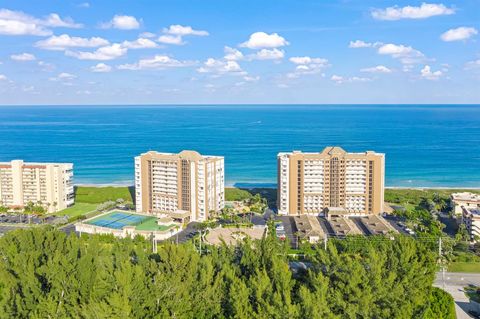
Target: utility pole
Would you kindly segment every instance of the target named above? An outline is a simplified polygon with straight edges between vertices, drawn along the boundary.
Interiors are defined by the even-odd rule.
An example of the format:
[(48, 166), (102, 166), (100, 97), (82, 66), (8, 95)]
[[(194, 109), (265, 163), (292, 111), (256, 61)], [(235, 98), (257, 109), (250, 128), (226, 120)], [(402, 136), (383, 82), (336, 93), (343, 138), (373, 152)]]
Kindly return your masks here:
[(199, 246), (200, 254), (201, 256), (202, 250), (202, 232), (200, 229), (199, 234), (200, 232), (200, 236), (199, 240), (200, 242)]
[(324, 249), (326, 252), (327, 248), (328, 236), (329, 235), (325, 233), (324, 238)]
[(442, 268), (442, 278), (443, 288), (445, 291), (445, 266), (443, 262), (442, 253), (442, 239), (440, 235), (439, 240), (439, 262)]
[(442, 258), (442, 239), (443, 238), (439, 237), (439, 257)]
[(152, 251), (153, 253), (157, 253), (157, 240), (156, 242), (154, 234), (152, 231)]

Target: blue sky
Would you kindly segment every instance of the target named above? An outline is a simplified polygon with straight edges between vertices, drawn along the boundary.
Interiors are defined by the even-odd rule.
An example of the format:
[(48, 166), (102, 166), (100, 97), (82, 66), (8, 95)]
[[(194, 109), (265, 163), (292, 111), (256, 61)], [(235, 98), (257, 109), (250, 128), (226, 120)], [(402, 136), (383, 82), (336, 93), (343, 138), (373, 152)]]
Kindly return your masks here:
[(163, 1), (144, 0), (51, 1), (0, 1), (0, 104), (132, 104), (197, 103), (480, 103), (480, 0), (448, 2), (394, 1), (245, 0)]

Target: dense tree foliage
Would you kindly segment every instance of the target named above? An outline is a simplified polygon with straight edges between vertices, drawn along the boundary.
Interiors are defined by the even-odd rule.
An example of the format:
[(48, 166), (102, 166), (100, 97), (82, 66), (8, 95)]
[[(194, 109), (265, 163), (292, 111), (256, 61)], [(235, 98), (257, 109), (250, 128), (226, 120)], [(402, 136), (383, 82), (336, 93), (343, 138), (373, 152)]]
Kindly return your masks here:
[(256, 242), (247, 241), (236, 247), (208, 247), (208, 254), (200, 255), (191, 244), (158, 246), (158, 253), (152, 253), (151, 243), (140, 238), (119, 240), (108, 236), (69, 236), (51, 228), (11, 231), (0, 239), (0, 317), (9, 318), (270, 318), (450, 318), (439, 314), (448, 308), (446, 297), (431, 288), (435, 272), (435, 256), (431, 248), (413, 239), (401, 236), (391, 240), (379, 237), (330, 241), (326, 251), (320, 246), (313, 248), (308, 270), (290, 270), (286, 243), (278, 242), (273, 235)]

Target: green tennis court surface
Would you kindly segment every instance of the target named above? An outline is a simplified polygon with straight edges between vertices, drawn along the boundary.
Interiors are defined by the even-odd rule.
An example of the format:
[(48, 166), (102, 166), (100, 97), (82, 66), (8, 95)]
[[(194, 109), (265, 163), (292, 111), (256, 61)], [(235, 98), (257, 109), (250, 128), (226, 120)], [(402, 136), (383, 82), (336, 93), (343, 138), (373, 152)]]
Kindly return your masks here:
[(88, 224), (103, 227), (114, 229), (121, 229), (126, 226), (134, 226), (138, 230), (142, 230), (153, 231), (160, 230), (158, 231), (168, 230), (176, 225), (157, 225), (157, 218), (152, 216), (145, 216), (136, 214), (128, 213), (118, 211), (114, 211), (109, 213), (95, 218), (91, 220), (86, 222)]

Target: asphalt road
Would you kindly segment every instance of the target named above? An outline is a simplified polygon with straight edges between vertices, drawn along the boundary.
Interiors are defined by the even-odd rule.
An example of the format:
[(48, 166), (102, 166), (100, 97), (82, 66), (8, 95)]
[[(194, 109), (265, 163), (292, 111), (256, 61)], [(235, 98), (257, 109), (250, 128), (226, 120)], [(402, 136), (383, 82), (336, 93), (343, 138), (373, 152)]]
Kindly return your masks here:
[(464, 294), (463, 288), (471, 284), (473, 285), (480, 286), (480, 273), (455, 273), (445, 272), (444, 276), (441, 272), (438, 272), (434, 284), (434, 286), (441, 288), (451, 294), (455, 301), (455, 305), (457, 317), (457, 319), (461, 319), (476, 318), (468, 314), (469, 310), (471, 310), (468, 297)]

